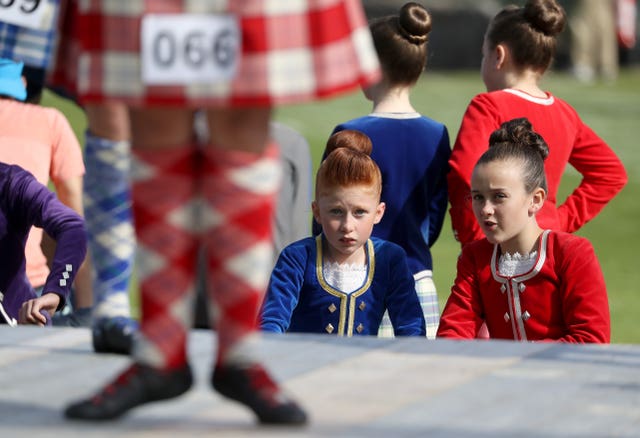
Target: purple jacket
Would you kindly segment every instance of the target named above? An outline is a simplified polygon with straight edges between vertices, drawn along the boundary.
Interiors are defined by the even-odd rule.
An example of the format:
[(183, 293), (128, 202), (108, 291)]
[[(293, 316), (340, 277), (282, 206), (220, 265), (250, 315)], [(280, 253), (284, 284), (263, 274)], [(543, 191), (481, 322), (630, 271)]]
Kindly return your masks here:
[(60, 202), (54, 193), (38, 182), (32, 174), (18, 166), (0, 163), (0, 289), (2, 305), (9, 316), (16, 319), (21, 305), (26, 301), (37, 297), (26, 276), (25, 245), (31, 226), (42, 227), (57, 243), (52, 268), (43, 289), (43, 293), (57, 293), (60, 297), (60, 309), (64, 306), (76, 274), (86, 255), (86, 232), (83, 218), (71, 209)]

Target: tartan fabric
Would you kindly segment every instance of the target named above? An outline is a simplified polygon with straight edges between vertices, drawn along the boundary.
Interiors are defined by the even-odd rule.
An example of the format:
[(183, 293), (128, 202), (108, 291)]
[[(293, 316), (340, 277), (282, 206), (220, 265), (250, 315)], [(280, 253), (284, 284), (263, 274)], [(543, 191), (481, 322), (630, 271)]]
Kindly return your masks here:
[(205, 152), (203, 185), (205, 205), (205, 217), (209, 218), (204, 227), (208, 263), (207, 276), (209, 301), (217, 305), (218, 363), (224, 362), (230, 350), (257, 331), (258, 314), (269, 279), (273, 257), (272, 230), (272, 216), (281, 173), (277, 145), (271, 144), (262, 155), (232, 150), (209, 149)]
[[(55, 38), (55, 27), (47, 31), (22, 27), (0, 21), (0, 57), (24, 62), (25, 65), (33, 67), (46, 69), (50, 66), (54, 52)], [(59, 0), (45, 0), (53, 6), (57, 12)], [(53, 17), (54, 24), (57, 17)]]
[[(439, 323), (439, 303), (436, 288), (432, 278), (432, 272), (429, 270), (418, 273), (414, 276), (416, 283), (416, 290), (422, 309), (426, 325), (426, 337), (429, 339), (435, 339)], [(378, 337), (385, 338), (394, 338), (393, 326), (387, 312), (385, 312), (378, 333)]]
[[(136, 263), (141, 295), (141, 327), (134, 351), (136, 361), (164, 369), (174, 369), (186, 363), (186, 335), (192, 325), (196, 260), (202, 235), (206, 246), (208, 295), (210, 306), (215, 302), (218, 334), (218, 364), (225, 361), (227, 353), (256, 332), (258, 311), (266, 289), (273, 257), (271, 218), (280, 179), (280, 168), (277, 146), (271, 144), (263, 155), (220, 149), (208, 149), (203, 160), (195, 148), (133, 150), (133, 199), (134, 221), (138, 243)], [(201, 211), (200, 185), (205, 205)]]
[(59, 12), (60, 17), (58, 23), (58, 33), (57, 37), (58, 41), (55, 55), (47, 83), (56, 92), (77, 101), (77, 80), (78, 60), (80, 49), (78, 37), (77, 0), (62, 0)]
[[(132, 106), (175, 105), (198, 107), (215, 106), (268, 106), (306, 101), (329, 96), (373, 83), (380, 78), (379, 65), (360, 0), (118, 0), (103, 1), (88, 0), (79, 2), (76, 37), (81, 45), (77, 68), (79, 98), (85, 102), (98, 102), (108, 99), (120, 99)], [(141, 79), (140, 50), (140, 30), (142, 13), (233, 13), (239, 18), (242, 31), (242, 42), (240, 66), (235, 78), (231, 82), (212, 84), (192, 84), (184, 86), (161, 86), (144, 84)], [(68, 58), (67, 65), (73, 67)]]
[[(422, 273), (416, 274), (416, 290), (422, 307), (426, 325), (426, 336), (430, 339), (435, 339), (439, 323), (439, 306), (436, 288), (431, 275), (431, 271), (425, 271)], [(429, 275), (419, 276), (425, 272)]]
[(137, 361), (160, 369), (175, 369), (186, 364), (186, 343), (188, 332), (192, 326), (195, 273), (199, 239), (193, 208), (197, 203), (197, 151), (194, 147), (178, 147), (170, 149), (133, 149), (133, 182), (132, 186), (134, 221), (137, 238), (136, 268), (139, 280), (141, 315), (140, 331), (134, 347), (134, 356)]
[(130, 165), (130, 146), (128, 141), (115, 141), (95, 136), (87, 130), (85, 137), (84, 159), (87, 170), (84, 176), (83, 196), (85, 217), (88, 234), (88, 243), (95, 273), (93, 281), (94, 305), (93, 319), (120, 316), (130, 317), (129, 292), (129, 282), (132, 272), (135, 247), (129, 175)]

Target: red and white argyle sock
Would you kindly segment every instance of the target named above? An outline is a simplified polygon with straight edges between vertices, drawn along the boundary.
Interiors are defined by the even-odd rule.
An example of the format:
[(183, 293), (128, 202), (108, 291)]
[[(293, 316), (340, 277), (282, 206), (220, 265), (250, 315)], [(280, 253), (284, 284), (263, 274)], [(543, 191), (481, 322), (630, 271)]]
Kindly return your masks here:
[(136, 341), (133, 354), (136, 361), (161, 369), (177, 369), (186, 363), (186, 338), (192, 325), (193, 315), (194, 283), (199, 230), (194, 214), (199, 202), (199, 153), (192, 145), (167, 149), (133, 149), (133, 201), (134, 219), (138, 244), (136, 263), (140, 292), (141, 324), (139, 337)]
[(268, 282), (271, 270), (273, 245), (272, 240), (272, 220), (275, 196), (279, 188), (281, 171), (277, 145), (271, 143), (261, 155), (247, 152), (209, 148), (205, 153), (203, 176), (204, 210), (205, 223), (204, 228), (208, 265), (207, 270), (210, 300), (217, 306), (216, 326), (218, 334), (218, 354), (217, 363), (224, 363), (230, 351), (239, 349), (257, 331), (257, 317)]

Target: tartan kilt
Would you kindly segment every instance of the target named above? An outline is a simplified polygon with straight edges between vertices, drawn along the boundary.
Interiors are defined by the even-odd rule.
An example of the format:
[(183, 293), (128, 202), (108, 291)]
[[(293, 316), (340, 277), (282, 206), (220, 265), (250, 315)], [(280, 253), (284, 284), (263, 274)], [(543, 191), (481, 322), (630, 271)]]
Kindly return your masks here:
[[(159, 106), (163, 105), (197, 107), (226, 106), (269, 106), (310, 101), (373, 84), (380, 79), (379, 64), (360, 0), (79, 0), (77, 4), (74, 38), (63, 43), (69, 50), (62, 47), (60, 53), (65, 54), (64, 69), (77, 69), (66, 76), (68, 85), (75, 80), (78, 98), (81, 103), (97, 103), (107, 100), (120, 100), (131, 106)], [(229, 81), (214, 83), (190, 83), (186, 85), (155, 85), (143, 83), (142, 77), (140, 32), (143, 15), (152, 13), (183, 13), (232, 14), (237, 17), (241, 34), (240, 60), (235, 76)]]
[(78, 103), (77, 88), (77, 79), (78, 61), (80, 50), (78, 35), (77, 0), (61, 0), (58, 23), (57, 34), (57, 46), (55, 56), (47, 80), (47, 86), (55, 92), (63, 96), (74, 100)]

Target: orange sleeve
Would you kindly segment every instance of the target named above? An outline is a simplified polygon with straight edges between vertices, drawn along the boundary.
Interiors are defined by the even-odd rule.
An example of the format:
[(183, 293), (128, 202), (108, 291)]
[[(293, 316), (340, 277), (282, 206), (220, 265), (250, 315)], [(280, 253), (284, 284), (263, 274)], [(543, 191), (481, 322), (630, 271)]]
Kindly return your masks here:
[(59, 183), (68, 179), (84, 175), (85, 169), (81, 146), (67, 119), (59, 110), (52, 108), (47, 108), (51, 131), (52, 153), (51, 157), (50, 176), (51, 181), (55, 183)]

